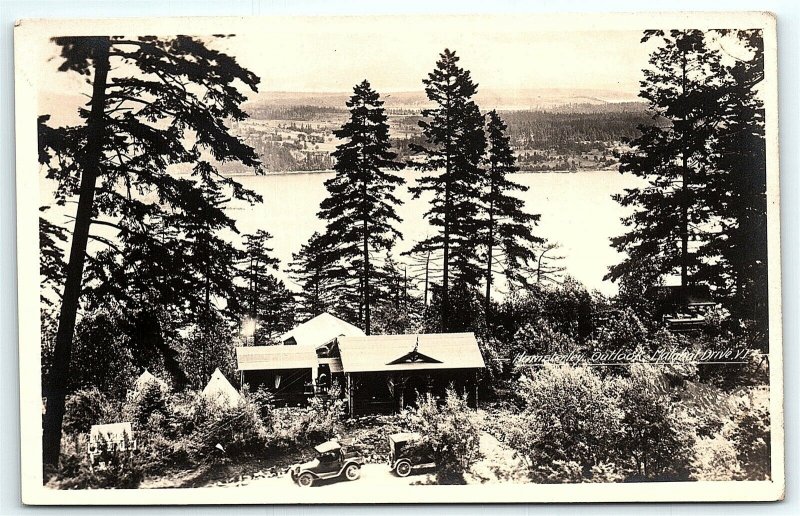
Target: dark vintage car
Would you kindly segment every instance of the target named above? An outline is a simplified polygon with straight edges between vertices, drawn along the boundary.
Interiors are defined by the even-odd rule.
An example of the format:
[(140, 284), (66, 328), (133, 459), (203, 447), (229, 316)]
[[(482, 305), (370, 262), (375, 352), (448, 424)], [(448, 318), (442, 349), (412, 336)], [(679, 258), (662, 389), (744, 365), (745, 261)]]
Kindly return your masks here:
[(420, 435), (417, 433), (397, 433), (389, 436), (389, 445), (390, 449), (389, 460), (390, 467), (395, 474), (401, 477), (406, 477), (411, 473), (413, 468), (435, 467), (436, 465), (432, 457), (432, 450), (420, 442)]
[(302, 487), (311, 487), (315, 481), (343, 477), (351, 481), (360, 478), (360, 469), (363, 464), (363, 460), (358, 454), (346, 452), (336, 440), (330, 440), (315, 447), (317, 456), (310, 461), (300, 464), (293, 465), (289, 470), (292, 480)]

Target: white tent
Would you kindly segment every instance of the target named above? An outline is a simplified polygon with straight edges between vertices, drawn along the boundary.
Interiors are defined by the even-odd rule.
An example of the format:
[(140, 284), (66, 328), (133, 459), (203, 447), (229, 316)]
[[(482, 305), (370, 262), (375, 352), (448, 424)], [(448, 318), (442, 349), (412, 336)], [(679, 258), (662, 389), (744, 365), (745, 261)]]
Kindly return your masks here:
[(169, 391), (169, 387), (166, 382), (155, 376), (146, 369), (137, 379), (134, 383), (133, 388), (129, 393), (129, 398), (137, 396), (149, 383), (156, 383), (160, 387), (162, 391)]
[(364, 336), (365, 334), (361, 329), (338, 318), (327, 313), (323, 313), (299, 325), (282, 335), (281, 340), (283, 344), (303, 346), (310, 346), (315, 348), (329, 343), (340, 336)]
[(218, 367), (212, 375), (207, 385), (202, 392), (202, 396), (211, 403), (220, 407), (226, 406), (231, 407), (237, 406), (240, 400), (240, 394), (231, 384), (221, 372)]

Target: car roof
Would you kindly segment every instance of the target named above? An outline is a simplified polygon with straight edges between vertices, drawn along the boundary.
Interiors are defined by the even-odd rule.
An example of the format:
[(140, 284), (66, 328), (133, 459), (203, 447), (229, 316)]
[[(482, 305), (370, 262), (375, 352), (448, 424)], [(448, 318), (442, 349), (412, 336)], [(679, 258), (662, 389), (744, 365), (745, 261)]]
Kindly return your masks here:
[(389, 436), (389, 439), (393, 442), (397, 443), (404, 442), (419, 440), (420, 438), (420, 434), (415, 432), (406, 432), (404, 433), (396, 433)]
[(332, 451), (339, 450), (342, 446), (335, 440), (330, 440), (316, 446), (315, 449), (318, 453), (324, 453)]

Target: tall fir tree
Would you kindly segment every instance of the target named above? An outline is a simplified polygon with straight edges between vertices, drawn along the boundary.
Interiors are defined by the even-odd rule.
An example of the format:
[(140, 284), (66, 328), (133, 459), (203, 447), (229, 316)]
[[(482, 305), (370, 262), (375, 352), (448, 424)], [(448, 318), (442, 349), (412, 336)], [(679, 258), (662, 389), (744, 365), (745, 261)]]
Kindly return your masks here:
[[(137, 238), (150, 246), (150, 251), (165, 251), (165, 255), (149, 254), (149, 259), (174, 258), (174, 253), (151, 233), (156, 225), (169, 228), (174, 214), (211, 210), (201, 196), (194, 196), (200, 180), (214, 182), (227, 188), (234, 197), (252, 201), (258, 198), (234, 180), (218, 173), (214, 163), (238, 162), (247, 167), (259, 168), (256, 152), (229, 132), (226, 122), (247, 118), (239, 105), (246, 99), (236, 85), (255, 90), (259, 79), (227, 55), (212, 49), (200, 40), (188, 36), (156, 37), (93, 36), (56, 38), (54, 42), (61, 50), (59, 70), (86, 76), (90, 87), (88, 107), (78, 109), (84, 123), (69, 127), (51, 127), (40, 131), (40, 160), (48, 165), (48, 177), (56, 181), (57, 203), (64, 204), (69, 198), (77, 200), (50, 376), (43, 430), (43, 463), (57, 466), (74, 329), (84, 290), (86, 260), (119, 260), (123, 250), (106, 236), (91, 230), (93, 226), (107, 226), (130, 249)], [(134, 333), (158, 327), (158, 309), (131, 323)], [(171, 266), (168, 270), (176, 281), (190, 277), (194, 272)], [(174, 164), (193, 166), (190, 178), (171, 173)], [(105, 247), (103, 252), (87, 254), (87, 244), (91, 238)], [(97, 266), (98, 279), (104, 268)]]
[(661, 44), (650, 54), (649, 67), (645, 69), (640, 96), (648, 102), (655, 123), (639, 128), (642, 134), (631, 142), (632, 150), (623, 154), (620, 160), (620, 172), (634, 175), (647, 181), (647, 186), (628, 189), (614, 198), (623, 206), (635, 209), (631, 215), (623, 219), (623, 224), (630, 229), (626, 234), (612, 239), (612, 246), (627, 256), (621, 263), (610, 267), (606, 279), (617, 280), (626, 276), (636, 275), (638, 270), (650, 269), (653, 264), (659, 278), (674, 274), (679, 275), (681, 288), (691, 284), (694, 276), (703, 265), (697, 249), (710, 239), (713, 231), (712, 218), (703, 191), (713, 165), (713, 140), (716, 126), (720, 119), (718, 100), (720, 54), (707, 46), (704, 32), (697, 30), (672, 30), (667, 33), (660, 31), (644, 31), (643, 44), (655, 38)]
[(764, 45), (761, 30), (724, 31), (716, 31), (728, 44), (740, 46), (748, 55), (730, 58), (734, 61), (721, 69), (720, 105), (723, 109), (716, 136), (714, 170), (706, 187), (709, 206), (721, 219), (719, 232), (703, 250), (710, 264), (702, 278), (716, 288), (716, 292), (737, 319), (755, 321), (759, 329), (766, 335), (768, 316), (768, 287), (766, 167), (765, 114), (763, 102), (759, 97), (758, 89), (764, 78)]
[(502, 252), (507, 276), (511, 280), (522, 275), (525, 268), (536, 259), (536, 249), (532, 246), (545, 242), (540, 237), (536, 237), (532, 232), (532, 227), (538, 223), (541, 215), (527, 213), (524, 209), (524, 201), (512, 195), (511, 192), (525, 192), (529, 188), (509, 180), (508, 175), (518, 171), (515, 157), (506, 133), (507, 125), (494, 109), (488, 113), (487, 133), (488, 145), (486, 161), (487, 181), (483, 197), (483, 207), (486, 218), (485, 237), (486, 289), (485, 298), (487, 317), (490, 315), (494, 268), (498, 252)]
[(339, 271), (349, 277), (352, 271), (359, 271), (358, 286), (359, 320), (366, 334), (371, 332), (371, 310), (377, 287), (375, 280), (379, 274), (378, 267), (371, 258), (371, 254), (389, 250), (401, 235), (395, 226), (401, 221), (395, 210), (401, 202), (394, 194), (396, 187), (404, 183), (403, 179), (392, 172), (402, 168), (403, 164), (395, 160), (397, 155), (390, 150), (389, 129), (383, 103), (368, 81), (364, 81), (354, 87), (353, 94), (346, 104), (350, 112), (350, 119), (333, 134), (342, 141), (332, 154), (335, 159), (335, 176), (325, 182), (329, 195), (321, 204), (318, 216), (327, 222), (326, 230), (322, 237), (328, 260), (337, 265), (332, 271)]
[(410, 144), (411, 150), (423, 159), (415, 159), (411, 165), (424, 173), (410, 190), (416, 199), (426, 191), (432, 195), (430, 207), (425, 216), (438, 233), (416, 244), (412, 252), (443, 251), (440, 331), (448, 331), (451, 281), (469, 288), (477, 287), (484, 275), (476, 250), (479, 246), (481, 230), (480, 211), (481, 191), (485, 179), (480, 165), (486, 146), (484, 119), (473, 97), (477, 91), (477, 85), (473, 83), (469, 72), (458, 65), (459, 59), (454, 52), (445, 48), (431, 73), (423, 81), (428, 99), (435, 103), (435, 107), (423, 110), (422, 114), (426, 119), (419, 122), (426, 145)]

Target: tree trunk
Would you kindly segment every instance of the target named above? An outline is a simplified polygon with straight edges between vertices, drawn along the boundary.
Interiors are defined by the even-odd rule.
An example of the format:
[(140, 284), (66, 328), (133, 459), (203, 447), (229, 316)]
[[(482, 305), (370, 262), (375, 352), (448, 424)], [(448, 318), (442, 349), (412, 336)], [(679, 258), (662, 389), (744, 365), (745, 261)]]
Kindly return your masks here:
[(43, 423), (42, 451), (44, 464), (58, 466), (66, 392), (70, 371), (71, 348), (79, 305), (87, 244), (92, 216), (96, 183), (99, 173), (105, 135), (104, 119), (105, 93), (109, 68), (109, 51), (110, 43), (108, 37), (99, 37), (94, 40), (93, 59), (95, 71), (90, 111), (87, 121), (87, 139), (85, 151), (80, 160), (81, 178), (78, 203), (60, 313), (52, 366), (48, 380), (46, 407)]
[[(492, 262), (494, 230), (494, 221), (493, 204), (495, 193), (495, 186), (493, 181), (490, 190), (489, 214), (487, 252), (487, 268), (486, 291), (485, 299), (486, 307), (485, 309), (487, 321), (490, 315), (491, 305), (492, 270)], [(494, 174), (494, 170), (492, 170), (492, 174)]]
[(443, 237), (443, 269), (441, 319), (440, 330), (441, 334), (447, 332), (449, 315), (449, 271), (450, 217), (452, 211), (450, 186), (451, 176), (451, 169), (450, 157), (451, 151), (450, 104), (449, 93), (446, 103), (447, 114), (446, 117), (446, 130), (447, 138), (445, 146), (446, 163), (445, 172), (445, 193), (444, 214)]
[(364, 316), (365, 326), (365, 331), (366, 335), (370, 335), (371, 327), (370, 301), (369, 290), (369, 261), (368, 238), (368, 214), (366, 209), (367, 189), (366, 181), (364, 183), (362, 189), (364, 206), (363, 219), (363, 262), (364, 266), (363, 275), (363, 282), (364, 302), (365, 312)]

